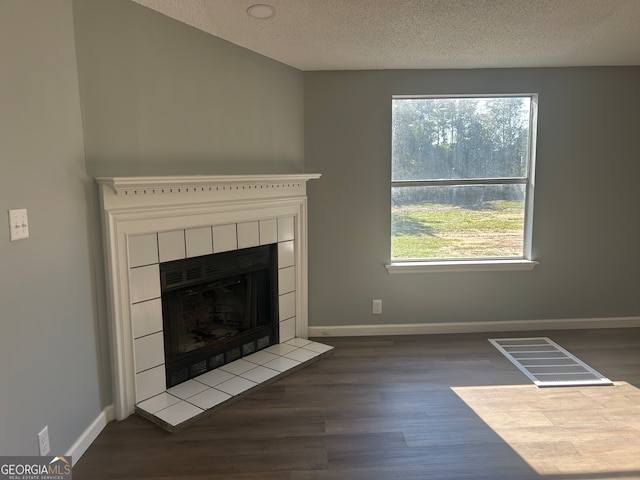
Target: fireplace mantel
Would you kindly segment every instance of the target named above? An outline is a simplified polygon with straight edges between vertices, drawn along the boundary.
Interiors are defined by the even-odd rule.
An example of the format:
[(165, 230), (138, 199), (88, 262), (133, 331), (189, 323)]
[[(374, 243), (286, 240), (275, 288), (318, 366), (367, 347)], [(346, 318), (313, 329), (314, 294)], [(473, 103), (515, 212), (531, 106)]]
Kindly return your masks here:
[(309, 180), (319, 178), (321, 174), (283, 174), (281, 175), (230, 175), (208, 176), (160, 176), (138, 177), (99, 177), (95, 180), (100, 184), (109, 185), (117, 195), (148, 195), (178, 193), (191, 193), (211, 191), (223, 192), (254, 189), (259, 190), (273, 188), (284, 188), (299, 187)]
[[(96, 177), (99, 188), (103, 219), (103, 226), (114, 393), (115, 418), (121, 420), (133, 413), (142, 388), (136, 372), (136, 362), (140, 363), (140, 351), (136, 352), (132, 310), (138, 294), (132, 291), (137, 265), (131, 262), (130, 240), (152, 235), (161, 236), (184, 232), (186, 257), (200, 254), (189, 254), (188, 233), (235, 225), (239, 236), (242, 231), (255, 231), (264, 237), (276, 235), (274, 241), (293, 245), (292, 252), (295, 270), (295, 300), (291, 307), (294, 316), (282, 323), (289, 335), (306, 339), (308, 329), (307, 306), (307, 214), (306, 181), (320, 178), (320, 174), (279, 174), (271, 175), (172, 176), (136, 177)], [(155, 263), (164, 261), (161, 252)], [(238, 240), (238, 248), (242, 248), (243, 240)]]

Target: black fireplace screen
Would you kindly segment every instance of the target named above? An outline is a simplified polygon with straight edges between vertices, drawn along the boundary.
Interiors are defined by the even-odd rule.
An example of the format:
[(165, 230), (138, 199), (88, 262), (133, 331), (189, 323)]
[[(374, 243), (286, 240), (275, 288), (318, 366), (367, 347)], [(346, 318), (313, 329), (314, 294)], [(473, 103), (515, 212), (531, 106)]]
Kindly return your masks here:
[(182, 260), (167, 262), (160, 265), (167, 381), (167, 388), (278, 342), (277, 285), (277, 245), (268, 245)]

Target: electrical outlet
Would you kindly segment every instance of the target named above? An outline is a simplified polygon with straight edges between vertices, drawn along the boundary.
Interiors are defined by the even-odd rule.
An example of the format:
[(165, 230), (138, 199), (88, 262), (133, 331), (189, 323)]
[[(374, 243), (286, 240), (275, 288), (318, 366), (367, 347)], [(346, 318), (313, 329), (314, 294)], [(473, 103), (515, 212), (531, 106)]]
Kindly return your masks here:
[(44, 456), (48, 455), (50, 451), (50, 447), (48, 431), (48, 426), (45, 426), (42, 431), (38, 433), (38, 440), (40, 456)]
[(382, 314), (382, 301), (381, 299), (377, 299), (372, 301), (372, 313), (375, 314)]
[(29, 238), (28, 218), (26, 209), (15, 209), (13, 210), (9, 210), (10, 234), (10, 241), (14, 241)]

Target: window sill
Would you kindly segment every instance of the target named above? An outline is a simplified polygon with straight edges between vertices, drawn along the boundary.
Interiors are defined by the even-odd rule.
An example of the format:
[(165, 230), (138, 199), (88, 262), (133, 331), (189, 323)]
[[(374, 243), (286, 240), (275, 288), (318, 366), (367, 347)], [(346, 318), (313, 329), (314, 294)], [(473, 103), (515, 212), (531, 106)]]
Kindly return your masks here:
[(394, 262), (385, 265), (389, 273), (393, 274), (400, 273), (425, 273), (448, 272), (485, 272), (508, 271), (525, 271), (532, 270), (540, 262), (529, 260), (517, 259), (511, 260), (474, 260), (452, 261), (426, 261)]

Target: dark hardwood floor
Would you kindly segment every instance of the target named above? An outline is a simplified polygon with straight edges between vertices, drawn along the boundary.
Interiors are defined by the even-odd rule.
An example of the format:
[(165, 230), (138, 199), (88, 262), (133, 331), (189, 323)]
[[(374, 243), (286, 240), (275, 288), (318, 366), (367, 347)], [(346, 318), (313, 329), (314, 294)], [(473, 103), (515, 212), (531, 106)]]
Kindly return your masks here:
[[(403, 480), (423, 479), (514, 480), (640, 479), (640, 329), (618, 329), (380, 337), (328, 338), (315, 340), (335, 346), (334, 352), (316, 363), (203, 418), (177, 434), (171, 434), (137, 416), (109, 424), (73, 468), (73, 480), (127, 479), (200, 480)], [(579, 387), (537, 388), (488, 342), (488, 338), (547, 336), (616, 383), (611, 387)]]

